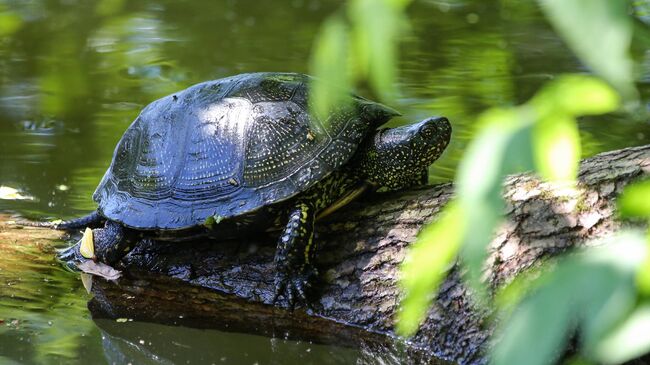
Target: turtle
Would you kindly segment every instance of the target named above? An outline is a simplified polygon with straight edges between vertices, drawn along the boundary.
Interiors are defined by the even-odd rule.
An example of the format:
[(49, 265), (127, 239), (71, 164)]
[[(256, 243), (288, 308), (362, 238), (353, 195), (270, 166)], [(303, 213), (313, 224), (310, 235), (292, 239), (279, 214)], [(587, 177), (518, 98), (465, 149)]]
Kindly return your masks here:
[(146, 106), (127, 129), (115, 148), (111, 163), (93, 195), (98, 208), (86, 216), (54, 224), (54, 228), (69, 230), (85, 228), (84, 236), (75, 244), (58, 253), (58, 258), (71, 269), (90, 259), (114, 266), (142, 240), (165, 241), (182, 241), (205, 237), (219, 239), (267, 229), (271, 225), (280, 225), (275, 257), (274, 304), (281, 298), (289, 305), (307, 301), (307, 293), (316, 279), (314, 233), (316, 220), (336, 210), (368, 190), (395, 190), (426, 183), (428, 167), (441, 155), (450, 141), (451, 125), (446, 117), (429, 117), (417, 123), (393, 128), (378, 128), (400, 113), (394, 109), (353, 94), (350, 102), (338, 106), (325, 116), (319, 117), (310, 112), (309, 88), (314, 78), (305, 74), (264, 72), (243, 74), (201, 83), (157, 100)]

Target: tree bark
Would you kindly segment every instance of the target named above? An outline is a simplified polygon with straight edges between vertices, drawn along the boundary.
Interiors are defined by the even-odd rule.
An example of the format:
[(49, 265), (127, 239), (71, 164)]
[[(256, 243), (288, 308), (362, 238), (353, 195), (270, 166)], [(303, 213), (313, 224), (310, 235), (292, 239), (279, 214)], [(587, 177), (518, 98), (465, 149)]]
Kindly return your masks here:
[[(400, 296), (398, 286), (399, 266), (421, 227), (432, 220), (455, 193), (450, 183), (399, 192), (368, 195), (317, 223), (318, 254), (316, 263), (322, 278), (316, 289), (312, 309), (291, 312), (269, 305), (273, 294), (275, 236), (271, 235), (226, 242), (148, 243), (141, 245), (123, 260), (125, 276), (115, 283), (95, 279), (94, 298), (89, 307), (95, 316), (114, 318), (123, 317), (152, 321), (277, 335), (361, 346), (372, 356), (381, 353), (391, 358), (398, 352), (393, 342), (384, 340), (383, 334), (393, 335), (394, 319)], [(519, 272), (536, 264), (543, 258), (583, 245), (590, 239), (608, 236), (621, 226), (615, 215), (615, 198), (626, 184), (650, 174), (650, 145), (604, 153), (585, 160), (581, 164), (578, 193), (539, 180), (526, 174), (508, 177), (503, 193), (507, 203), (507, 216), (492, 241), (486, 266), (486, 279), (492, 289), (501, 286)], [(483, 353), (493, 328), (487, 319), (488, 313), (473, 306), (471, 294), (463, 284), (457, 269), (453, 269), (444, 283), (424, 323), (408, 344), (411, 360), (421, 361), (430, 355), (464, 364), (484, 363)], [(15, 233), (25, 234), (35, 229)]]

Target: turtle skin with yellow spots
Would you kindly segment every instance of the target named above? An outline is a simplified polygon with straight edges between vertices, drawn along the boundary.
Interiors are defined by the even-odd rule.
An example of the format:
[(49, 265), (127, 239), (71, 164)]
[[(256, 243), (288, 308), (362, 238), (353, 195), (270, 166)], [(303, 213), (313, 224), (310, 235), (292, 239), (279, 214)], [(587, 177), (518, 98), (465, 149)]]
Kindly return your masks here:
[(295, 73), (250, 73), (202, 83), (153, 102), (146, 107), (125, 132), (115, 149), (111, 163), (93, 196), (99, 208), (88, 216), (58, 224), (57, 228), (72, 229), (95, 226), (84, 239), (58, 256), (71, 268), (88, 258), (114, 265), (142, 239), (169, 240), (187, 240), (203, 236), (222, 238), (268, 228), (272, 224), (281, 224), (284, 228), (278, 240), (275, 263), (277, 269), (274, 302), (282, 298), (285, 304), (293, 307), (297, 300), (304, 302), (315, 276), (313, 235), (316, 218), (329, 213), (348, 202), (368, 188), (385, 187), (395, 189), (424, 182), (428, 166), (439, 157), (449, 141), (451, 129), (447, 118), (433, 118), (405, 127), (376, 130), (398, 113), (393, 109), (357, 96), (352, 96), (352, 102), (331, 112), (326, 118), (319, 119), (309, 113), (309, 76)]

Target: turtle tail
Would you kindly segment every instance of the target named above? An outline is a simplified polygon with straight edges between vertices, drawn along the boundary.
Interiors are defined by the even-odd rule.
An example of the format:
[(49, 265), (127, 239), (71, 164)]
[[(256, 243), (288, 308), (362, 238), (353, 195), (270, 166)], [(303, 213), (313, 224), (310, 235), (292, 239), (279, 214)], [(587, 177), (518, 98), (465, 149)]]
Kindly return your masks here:
[(60, 230), (71, 230), (83, 228), (88, 227), (94, 227), (99, 226), (105, 221), (104, 217), (100, 215), (98, 211), (94, 211), (88, 215), (73, 219), (65, 221), (39, 222), (25, 221), (16, 223), (22, 226), (37, 227), (50, 228)]

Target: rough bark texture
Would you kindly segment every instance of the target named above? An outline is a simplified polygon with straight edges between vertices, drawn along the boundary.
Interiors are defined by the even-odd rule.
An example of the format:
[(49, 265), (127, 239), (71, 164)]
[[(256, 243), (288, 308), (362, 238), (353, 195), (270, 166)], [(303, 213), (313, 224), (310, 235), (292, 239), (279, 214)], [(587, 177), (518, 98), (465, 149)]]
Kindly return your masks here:
[[(97, 296), (90, 306), (96, 316), (123, 317), (204, 327), (215, 327), (300, 337), (320, 341), (355, 344), (373, 348), (382, 343), (375, 334), (391, 334), (399, 296), (397, 285), (400, 265), (421, 226), (432, 220), (454, 193), (450, 183), (407, 191), (368, 196), (318, 223), (316, 240), (320, 246), (317, 262), (322, 278), (311, 310), (292, 313), (266, 305), (271, 302), (274, 271), (272, 264), (276, 238), (272, 235), (237, 241), (172, 244), (151, 243), (140, 246), (124, 260), (126, 275), (116, 285), (99, 280), (93, 290)], [(579, 193), (543, 182), (529, 175), (512, 176), (507, 180), (504, 192), (507, 202), (507, 219), (495, 235), (486, 267), (486, 278), (494, 289), (518, 273), (547, 257), (584, 244), (586, 240), (609, 235), (622, 225), (615, 220), (614, 203), (623, 186), (650, 173), (650, 145), (605, 153), (582, 161)], [(465, 364), (483, 363), (482, 353), (492, 332), (485, 313), (474, 309), (470, 292), (462, 284), (457, 270), (452, 270), (425, 321), (409, 345), (416, 359), (422, 360), (423, 353)], [(397, 356), (395, 351), (388, 351), (388, 357)]]

